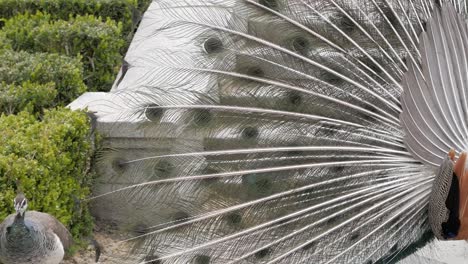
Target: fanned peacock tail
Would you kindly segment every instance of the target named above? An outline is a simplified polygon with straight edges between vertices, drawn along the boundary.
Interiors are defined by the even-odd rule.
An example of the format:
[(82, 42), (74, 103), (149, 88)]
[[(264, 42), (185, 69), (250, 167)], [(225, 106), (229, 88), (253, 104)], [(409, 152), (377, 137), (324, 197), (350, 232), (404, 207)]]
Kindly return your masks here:
[[(137, 129), (154, 149), (133, 157), (117, 147), (102, 153), (103, 161), (113, 160), (115, 175), (129, 180), (117, 189), (99, 192), (93, 199), (111, 199), (115, 196), (124, 196), (133, 212), (123, 225), (141, 232), (124, 242), (133, 244), (129, 259), (144, 263), (371, 263), (395, 261), (400, 253), (427, 236), (429, 229), (427, 207), (436, 171), (450, 148), (466, 151), (466, 95), (459, 92), (467, 83), (466, 77), (460, 77), (468, 68), (466, 56), (468, 33), (466, 22), (460, 14), (466, 12), (466, 2), (417, 0), (161, 0), (154, 3), (158, 19), (140, 27), (143, 37), (135, 39), (132, 46), (145, 56), (127, 56), (126, 67), (113, 93), (129, 107), (117, 109), (122, 119), (137, 122)], [(446, 75), (433, 73), (447, 66), (452, 77), (460, 88), (438, 90)], [(452, 59), (433, 59), (441, 49)], [(431, 97), (440, 91), (443, 95), (431, 101)], [(448, 42), (442, 39), (461, 33)], [(442, 116), (451, 110), (453, 119)], [(127, 125), (112, 128), (125, 130)], [(416, 83), (423, 89), (413, 90)], [(435, 114), (426, 119), (428, 111)], [(162, 25), (153, 31), (154, 24)]]

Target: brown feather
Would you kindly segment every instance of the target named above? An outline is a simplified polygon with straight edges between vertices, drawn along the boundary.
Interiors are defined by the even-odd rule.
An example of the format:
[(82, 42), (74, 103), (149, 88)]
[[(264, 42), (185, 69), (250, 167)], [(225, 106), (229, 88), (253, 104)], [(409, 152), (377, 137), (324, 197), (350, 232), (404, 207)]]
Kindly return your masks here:
[[(468, 173), (466, 169), (466, 167), (464, 167), (463, 173), (458, 175), (459, 179), (460, 193), (460, 205), (459, 209), (460, 213), (460, 220), (461, 224), (457, 239), (468, 239)], [(465, 154), (464, 152), (465, 156), (466, 158), (466, 152)]]

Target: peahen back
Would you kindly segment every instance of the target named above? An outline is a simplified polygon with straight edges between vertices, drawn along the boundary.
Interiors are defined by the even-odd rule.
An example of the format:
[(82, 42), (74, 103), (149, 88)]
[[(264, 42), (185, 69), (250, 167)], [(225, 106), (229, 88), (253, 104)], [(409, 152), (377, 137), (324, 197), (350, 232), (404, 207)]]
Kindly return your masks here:
[[(154, 21), (144, 20), (126, 58), (126, 62), (113, 90), (114, 102), (103, 102), (124, 122), (109, 129), (116, 131), (131, 131), (143, 139), (130, 151), (109, 140), (101, 156), (103, 176), (119, 184), (112, 189), (97, 185), (94, 201), (104, 202), (107, 212), (126, 216), (118, 225), (131, 232), (126, 244), (132, 246), (127, 256), (130, 263), (386, 263), (395, 262), (412, 244), (430, 239), (427, 208), (436, 169), (444, 157), (437, 156), (428, 161), (415, 154), (419, 151), (407, 147), (407, 124), (400, 120), (403, 109), (400, 98), (409, 77), (404, 77), (408, 70), (425, 71), (423, 55), (434, 50), (422, 50), (420, 36), (423, 31), (434, 33), (438, 22), (433, 20), (433, 13), (450, 10), (460, 22), (466, 9), (466, 2), (418, 0), (161, 0), (153, 2)], [(123, 198), (128, 204), (112, 202)]]

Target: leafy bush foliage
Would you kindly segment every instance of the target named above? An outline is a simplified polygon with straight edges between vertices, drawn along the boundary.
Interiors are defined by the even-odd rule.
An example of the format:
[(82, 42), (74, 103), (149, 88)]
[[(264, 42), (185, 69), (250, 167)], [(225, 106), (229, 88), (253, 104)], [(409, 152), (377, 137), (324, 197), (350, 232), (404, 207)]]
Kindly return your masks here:
[(53, 105), (66, 105), (87, 90), (86, 86), (83, 82), (82, 64), (79, 58), (74, 58), (52, 53), (36, 53), (32, 54), (27, 52), (21, 51), (17, 52), (6, 49), (0, 50), (0, 82), (10, 84), (21, 85), (25, 82), (29, 81), (35, 83), (42, 84), (46, 84), (51, 82), (55, 83), (55, 88), (57, 92)]
[[(11, 41), (4, 36), (3, 34), (0, 34), (0, 49), (11, 48)], [(3, 23), (5, 22), (0, 19), (0, 23), (3, 22)], [(0, 31), (1, 33), (1, 29)]]
[(92, 15), (72, 17), (68, 21), (62, 20), (55, 21), (51, 20), (51, 15), (39, 12), (34, 15), (26, 14), (17, 16), (7, 20), (1, 34), (9, 40), (9, 45), (15, 50), (23, 50), (33, 52), (45, 52), (58, 53), (70, 56), (81, 55), (84, 68), (85, 82), (91, 90), (99, 90), (104, 91), (109, 89), (118, 71), (117, 65), (120, 65), (122, 58), (120, 52), (126, 43), (121, 37), (121, 24), (116, 24), (114, 20), (108, 19), (104, 22)]
[(91, 233), (92, 221), (86, 204), (79, 203), (89, 195), (92, 177), (89, 170), (94, 143), (90, 133), (90, 123), (84, 112), (74, 112), (67, 109), (43, 110), (47, 108), (66, 105), (87, 90), (86, 82), (96, 90), (104, 90), (109, 87), (115, 76), (126, 48), (126, 44), (139, 22), (142, 10), (147, 8), (152, 0), (0, 0), (0, 166), (0, 185), (2, 189), (0, 196), (0, 220), (13, 212), (12, 200), (15, 195), (15, 182), (20, 179), (21, 187), (30, 201), (30, 209), (51, 213), (69, 228), (76, 239)]
[(35, 116), (23, 111), (17, 115), (0, 115), (0, 131), (2, 131), (0, 138), (0, 184), (2, 191), (0, 195), (0, 220), (13, 212), (12, 201), (15, 195), (15, 183), (18, 178), (21, 183), (21, 187), (30, 201), (30, 209), (51, 213), (58, 218), (64, 225), (68, 226), (72, 234), (76, 237), (88, 234), (91, 230), (91, 218), (85, 206), (78, 202), (88, 196), (91, 177), (88, 171), (92, 148), (92, 143), (90, 139), (90, 125), (86, 114), (82, 112), (76, 112), (65, 109), (46, 110), (41, 121), (37, 120)]
[(52, 14), (53, 18), (67, 20), (70, 14), (79, 15), (94, 15), (97, 17), (102, 17), (105, 21), (108, 17), (123, 24), (124, 34), (130, 34), (134, 29), (140, 19), (141, 13), (136, 7), (147, 7), (147, 3), (152, 0), (64, 0), (0, 0), (0, 17), (9, 18), (25, 12), (34, 13), (37, 11), (46, 12)]
[(144, 12), (145, 12), (153, 0), (139, 0), (138, 3), (138, 10), (143, 13)]
[(55, 83), (51, 82), (44, 84), (33, 83), (27, 80), (20, 85), (0, 83), (0, 113), (10, 114), (14, 114), (22, 111), (26, 111), (30, 113), (41, 113), (43, 108), (51, 107), (57, 94), (55, 87)]

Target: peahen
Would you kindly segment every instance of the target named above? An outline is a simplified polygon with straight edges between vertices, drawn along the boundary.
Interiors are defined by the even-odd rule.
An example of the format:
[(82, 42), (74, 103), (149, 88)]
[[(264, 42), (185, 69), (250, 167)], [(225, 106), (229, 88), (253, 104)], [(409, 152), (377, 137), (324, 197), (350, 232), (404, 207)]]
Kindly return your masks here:
[[(393, 263), (415, 246), (434, 237), (444, 240), (468, 239), (468, 180), (465, 167), (468, 144), (468, 44), (467, 5), (466, 1), (389, 0), (158, 0), (148, 12), (157, 12), (156, 19), (143, 21), (126, 58), (125, 65), (111, 94), (112, 99), (88, 103), (90, 110), (108, 108), (108, 112), (98, 111), (98, 130), (129, 132), (128, 143), (138, 136), (146, 140), (135, 143), (131, 151), (107, 140), (108, 147), (101, 152), (100, 166), (118, 184), (112, 189), (97, 186), (92, 201), (114, 214), (125, 214), (125, 219), (117, 224), (132, 233), (123, 243), (132, 247), (126, 254), (130, 263)], [(123, 121), (118, 124), (103, 126), (112, 117)]]
[(64, 225), (57, 220), (56, 218), (49, 214), (36, 211), (27, 211), (28, 203), (26, 197), (20, 191), (13, 201), (14, 207), (16, 212), (8, 216), (0, 225), (0, 261), (4, 264), (59, 264), (63, 259), (67, 250), (69, 250), (73, 240), (71, 235)]

